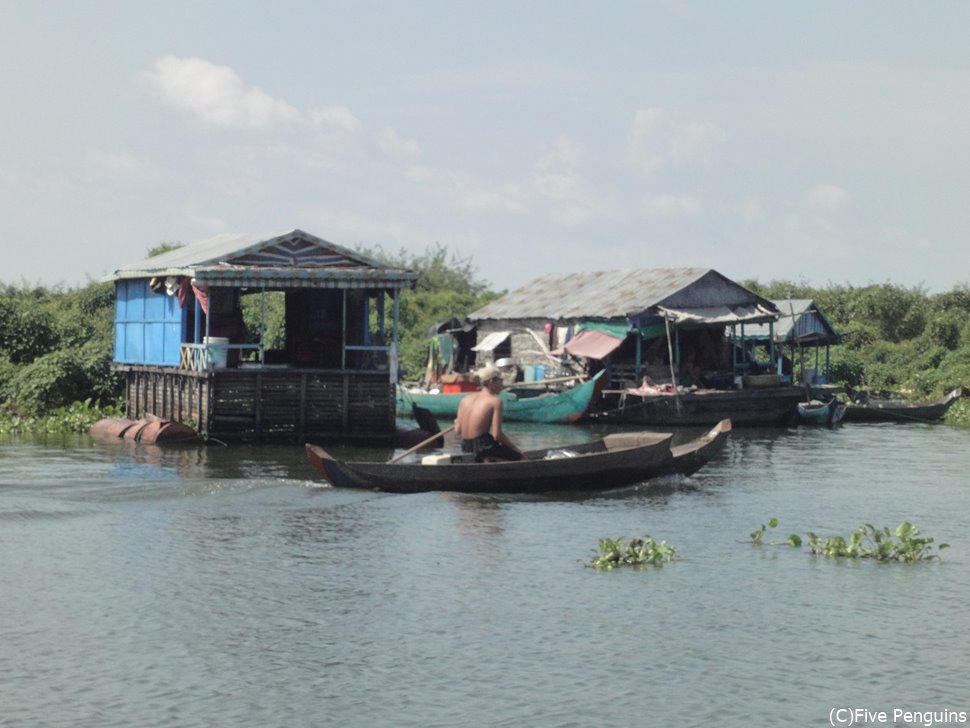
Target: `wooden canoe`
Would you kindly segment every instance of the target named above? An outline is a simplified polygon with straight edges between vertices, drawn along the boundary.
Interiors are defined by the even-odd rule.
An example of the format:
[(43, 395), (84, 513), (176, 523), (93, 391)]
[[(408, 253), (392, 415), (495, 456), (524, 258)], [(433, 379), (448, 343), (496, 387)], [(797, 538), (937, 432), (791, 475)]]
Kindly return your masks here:
[(529, 451), (519, 462), (475, 463), (465, 456), (451, 456), (447, 462), (435, 464), (420, 463), (340, 462), (316, 445), (306, 444), (307, 458), (323, 478), (334, 486), (404, 493), (443, 491), (470, 493), (538, 493), (571, 491), (590, 492), (608, 490), (640, 483), (662, 475), (695, 473), (718, 453), (731, 429), (730, 421), (724, 420), (700, 437), (678, 446), (671, 446), (673, 436), (669, 433), (637, 432), (611, 434), (601, 439), (564, 448), (560, 447)]
[[(595, 393), (597, 380), (603, 374), (602, 370), (592, 378), (566, 390), (529, 397), (517, 398), (512, 393), (504, 391), (500, 394), (504, 402), (502, 419), (509, 421), (540, 423), (559, 423), (563, 424), (575, 422), (585, 414)], [(397, 398), (397, 410), (399, 415), (407, 415), (415, 404), (429, 411), (436, 417), (444, 419), (455, 417), (460, 401), (469, 393), (430, 393), (414, 392), (398, 387)]]
[(921, 402), (871, 398), (864, 402), (847, 404), (844, 416), (845, 422), (930, 422), (942, 420), (948, 410), (962, 395), (962, 388), (957, 388), (935, 402)]

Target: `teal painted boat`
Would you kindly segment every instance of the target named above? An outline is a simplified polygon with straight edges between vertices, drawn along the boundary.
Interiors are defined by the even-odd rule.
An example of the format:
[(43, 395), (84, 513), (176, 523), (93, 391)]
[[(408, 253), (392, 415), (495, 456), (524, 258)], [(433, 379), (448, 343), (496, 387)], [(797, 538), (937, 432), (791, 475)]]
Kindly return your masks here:
[[(604, 372), (600, 371), (591, 379), (581, 383), (570, 389), (531, 397), (518, 398), (512, 393), (504, 391), (499, 395), (504, 401), (504, 421), (544, 423), (573, 423), (585, 414), (596, 390), (596, 383)], [(397, 392), (397, 411), (399, 416), (408, 416), (412, 411), (413, 405), (426, 409), (438, 418), (445, 419), (455, 417), (461, 399), (470, 393), (433, 393), (408, 391), (398, 385)]]
[(815, 400), (799, 403), (798, 407), (799, 425), (813, 426), (836, 427), (842, 420), (846, 410), (846, 406), (833, 397), (828, 403)]

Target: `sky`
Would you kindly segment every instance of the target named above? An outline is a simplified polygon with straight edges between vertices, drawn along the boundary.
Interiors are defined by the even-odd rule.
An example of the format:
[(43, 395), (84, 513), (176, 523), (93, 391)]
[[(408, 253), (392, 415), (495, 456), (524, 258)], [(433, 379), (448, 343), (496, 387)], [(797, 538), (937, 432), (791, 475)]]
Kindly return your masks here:
[(970, 58), (966, 41), (970, 3), (953, 1), (846, 0), (529, 0), (525, 2), (261, 0), (0, 0), (0, 282), (74, 287), (105, 276), (161, 243), (188, 243), (222, 233), (279, 233), (298, 228), (342, 246), (421, 254), (442, 245), (497, 290), (513, 289), (544, 273), (658, 267), (712, 267), (733, 280), (788, 281), (815, 286), (887, 283), (939, 293), (970, 283)]

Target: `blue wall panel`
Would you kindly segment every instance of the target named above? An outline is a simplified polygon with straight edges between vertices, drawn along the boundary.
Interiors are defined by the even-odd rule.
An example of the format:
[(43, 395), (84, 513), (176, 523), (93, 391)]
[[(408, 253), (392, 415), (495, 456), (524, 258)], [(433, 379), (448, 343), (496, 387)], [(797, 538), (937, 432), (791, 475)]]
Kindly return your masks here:
[(134, 280), (116, 282), (115, 349), (114, 360), (119, 363), (178, 366), (180, 362), (180, 348), (185, 314), (179, 305), (177, 297), (151, 291), (148, 280)]

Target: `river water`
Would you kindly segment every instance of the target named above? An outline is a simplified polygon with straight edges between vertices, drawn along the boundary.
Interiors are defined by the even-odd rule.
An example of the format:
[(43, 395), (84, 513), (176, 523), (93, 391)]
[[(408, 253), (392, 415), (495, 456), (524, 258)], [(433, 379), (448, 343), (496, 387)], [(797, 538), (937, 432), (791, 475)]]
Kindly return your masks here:
[[(836, 708), (888, 712), (889, 725), (927, 725), (916, 716), (893, 718), (892, 710), (970, 712), (970, 429), (917, 425), (851, 425), (832, 430), (735, 430), (720, 458), (692, 478), (674, 477), (636, 488), (589, 497), (487, 497), (447, 494), (392, 495), (336, 489), (318, 483), (300, 448), (168, 448), (91, 441), (87, 437), (0, 440), (0, 727), (41, 726), (631, 726), (825, 726)], [(787, 546), (750, 544), (749, 533), (773, 516), (781, 522), (765, 539), (783, 541), (789, 533), (845, 536), (864, 523), (893, 526), (906, 519), (949, 547), (939, 560), (906, 565), (824, 559)], [(600, 538), (648, 534), (675, 547), (679, 558), (661, 569), (600, 571), (586, 566)], [(522, 445), (567, 443), (597, 434), (585, 428), (509, 426)], [(337, 449), (337, 455), (387, 458), (390, 452)]]

